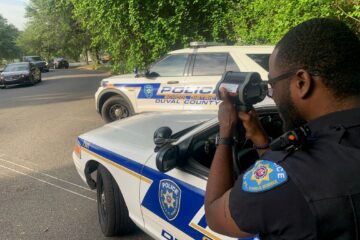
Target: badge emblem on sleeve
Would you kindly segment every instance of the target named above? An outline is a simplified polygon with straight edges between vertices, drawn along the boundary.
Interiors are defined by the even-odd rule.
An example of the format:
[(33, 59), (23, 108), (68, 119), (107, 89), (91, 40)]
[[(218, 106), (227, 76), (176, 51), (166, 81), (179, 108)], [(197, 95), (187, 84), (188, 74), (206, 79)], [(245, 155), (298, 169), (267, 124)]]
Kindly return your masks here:
[(242, 189), (247, 192), (262, 192), (276, 187), (286, 182), (288, 178), (286, 171), (282, 167), (275, 163), (267, 160), (260, 160), (255, 163), (252, 169), (249, 170), (244, 174), (243, 179)]
[(169, 221), (170, 221), (174, 220), (177, 216), (180, 208), (181, 196), (181, 190), (176, 183), (172, 181), (167, 179), (164, 179), (160, 181), (159, 186), (159, 200), (161, 208), (164, 214)]
[(145, 85), (144, 87), (144, 91), (145, 95), (147, 98), (151, 98), (153, 95), (153, 90), (154, 90), (152, 85)]

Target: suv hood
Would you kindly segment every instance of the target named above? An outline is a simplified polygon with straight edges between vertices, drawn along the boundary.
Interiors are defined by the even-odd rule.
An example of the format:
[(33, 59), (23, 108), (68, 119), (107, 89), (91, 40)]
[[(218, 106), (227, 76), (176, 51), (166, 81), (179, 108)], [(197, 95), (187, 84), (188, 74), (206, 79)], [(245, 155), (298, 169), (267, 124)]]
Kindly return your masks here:
[(160, 127), (167, 126), (172, 129), (173, 134), (187, 128), (204, 121), (206, 121), (216, 117), (217, 111), (201, 111), (197, 112), (191, 111), (185, 111), (183, 112), (166, 112), (146, 113), (119, 120), (108, 124), (104, 126), (79, 136), (79, 138), (106, 149), (126, 157), (130, 157), (135, 160), (140, 161), (145, 161), (150, 155), (154, 153), (155, 144), (153, 142), (153, 136), (155, 131)]
[(113, 83), (136, 83), (139, 78), (135, 77), (135, 74), (125, 74), (121, 75), (118, 75), (103, 79), (102, 81), (104, 84), (104, 82), (112, 84)]
[(30, 62), (36, 65), (46, 64), (46, 62), (44, 61), (32, 61), (34, 62)]
[(29, 71), (15, 71), (13, 72), (2, 72), (0, 75), (3, 76), (20, 75), (23, 74), (25, 75), (28, 75), (29, 73)]

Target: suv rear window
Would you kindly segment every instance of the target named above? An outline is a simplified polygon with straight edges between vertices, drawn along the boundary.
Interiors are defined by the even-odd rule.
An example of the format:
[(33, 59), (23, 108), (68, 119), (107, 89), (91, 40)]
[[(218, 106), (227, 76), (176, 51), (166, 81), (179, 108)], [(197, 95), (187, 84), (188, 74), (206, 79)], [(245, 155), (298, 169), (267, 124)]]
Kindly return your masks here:
[(264, 69), (267, 71), (269, 71), (269, 60), (270, 54), (247, 54), (247, 56), (248, 56), (258, 64)]
[(239, 69), (234, 61), (231, 56), (227, 53), (205, 53), (203, 54), (197, 54), (195, 58), (195, 61), (193, 69), (193, 76), (219, 75), (223, 74), (225, 70), (230, 71), (239, 71)]

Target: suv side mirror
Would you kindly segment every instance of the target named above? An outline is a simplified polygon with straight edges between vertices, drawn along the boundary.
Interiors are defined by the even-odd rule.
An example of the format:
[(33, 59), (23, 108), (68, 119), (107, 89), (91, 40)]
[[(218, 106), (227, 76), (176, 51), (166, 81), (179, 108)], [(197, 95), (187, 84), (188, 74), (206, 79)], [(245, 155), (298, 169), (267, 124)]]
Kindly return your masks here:
[(146, 77), (153, 78), (161, 76), (156, 72), (150, 72), (148, 69), (145, 74)]
[(167, 143), (171, 142), (172, 138), (171, 140), (172, 130), (168, 127), (159, 127), (154, 133), (153, 140), (156, 146), (155, 151), (156, 152), (163, 146)]
[(157, 154), (156, 161), (156, 165), (159, 171), (161, 172), (165, 172), (169, 171), (175, 167), (177, 166), (178, 158), (179, 154), (179, 150), (178, 146), (170, 145), (168, 145), (160, 149), (159, 153)]

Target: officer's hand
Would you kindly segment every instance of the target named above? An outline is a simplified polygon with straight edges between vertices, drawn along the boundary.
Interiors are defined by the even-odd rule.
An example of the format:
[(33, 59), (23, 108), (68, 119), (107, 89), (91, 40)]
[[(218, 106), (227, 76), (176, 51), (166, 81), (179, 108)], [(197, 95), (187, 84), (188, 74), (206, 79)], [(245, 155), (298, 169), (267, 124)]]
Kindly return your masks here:
[(225, 88), (220, 88), (220, 93), (222, 98), (222, 102), (219, 107), (218, 116), (220, 128), (220, 137), (225, 138), (231, 137), (232, 133), (235, 128), (237, 124), (238, 118), (237, 113), (235, 108), (231, 102), (227, 91)]
[(242, 121), (242, 123), (246, 131), (246, 137), (252, 141), (256, 146), (263, 146), (269, 143), (269, 139), (260, 122), (255, 111), (256, 110), (252, 110), (248, 112), (241, 112), (239, 113), (239, 117)]

